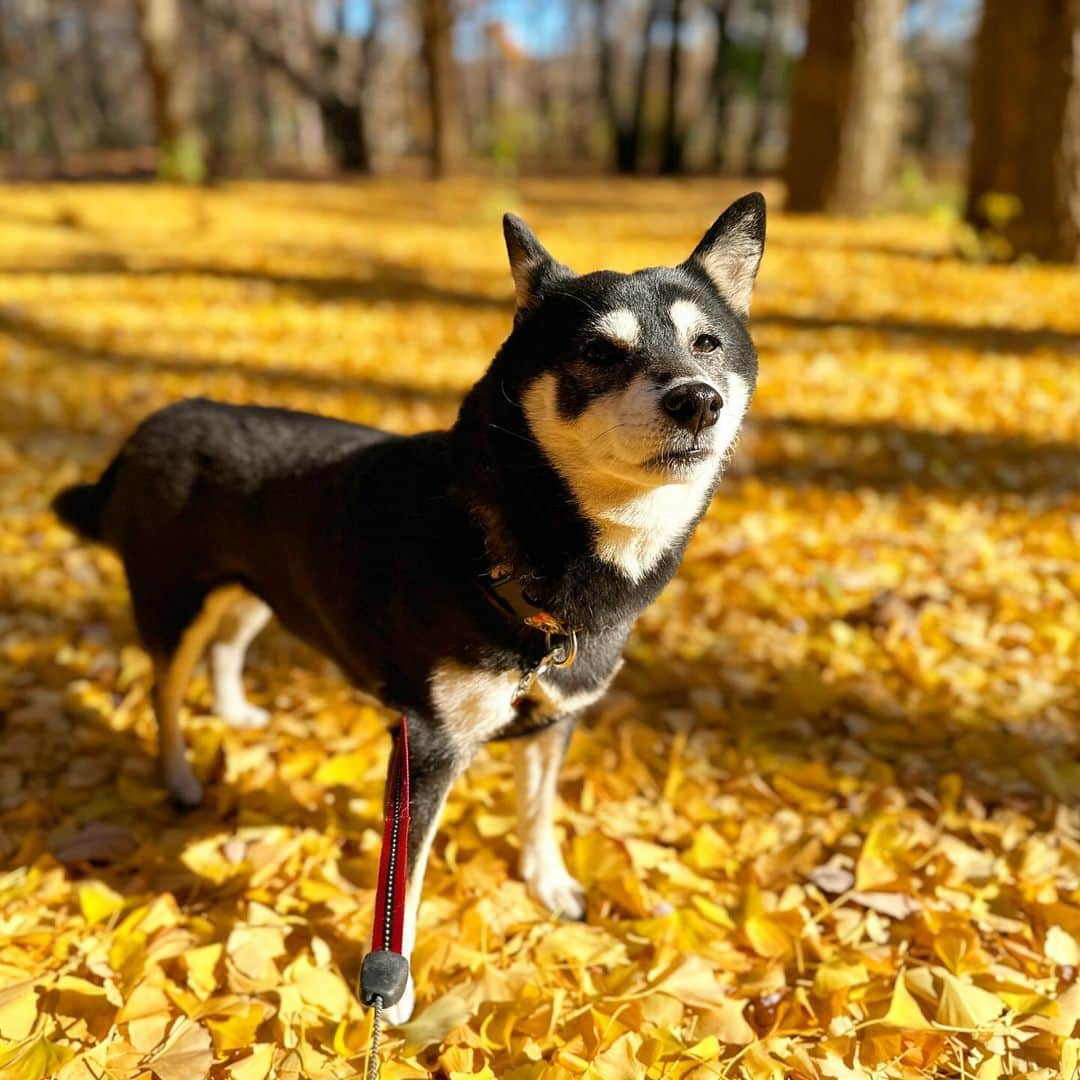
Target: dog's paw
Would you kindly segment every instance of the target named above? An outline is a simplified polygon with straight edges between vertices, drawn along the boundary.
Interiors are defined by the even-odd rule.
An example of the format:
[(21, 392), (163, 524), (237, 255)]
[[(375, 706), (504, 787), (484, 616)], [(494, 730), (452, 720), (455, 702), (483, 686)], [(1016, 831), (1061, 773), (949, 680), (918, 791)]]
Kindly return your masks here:
[(563, 866), (557, 869), (550, 868), (543, 872), (527, 873), (523, 874), (526, 886), (529, 893), (555, 915), (572, 920), (582, 920), (586, 912), (586, 895), (583, 887)]
[(165, 770), (165, 783), (170, 794), (180, 805), (186, 808), (196, 808), (201, 804), (203, 796), (203, 788), (191, 770), (190, 765), (185, 761), (182, 767), (178, 766)]
[(261, 729), (267, 726), (270, 720), (270, 712), (243, 699), (242, 701), (215, 709), (215, 713), (221, 717), (230, 728), (241, 730)]
[(407, 1023), (411, 1017), (415, 1008), (415, 990), (412, 976), (410, 973), (404, 993), (396, 1004), (385, 1009), (383, 1015), (387, 1024), (391, 1026), (398, 1026)]

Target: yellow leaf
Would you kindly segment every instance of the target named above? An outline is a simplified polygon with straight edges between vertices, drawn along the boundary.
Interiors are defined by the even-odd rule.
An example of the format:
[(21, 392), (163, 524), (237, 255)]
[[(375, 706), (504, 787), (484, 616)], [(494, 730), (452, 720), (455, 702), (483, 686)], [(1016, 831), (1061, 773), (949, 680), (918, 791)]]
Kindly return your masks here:
[(1044, 946), (1044, 952), (1048, 959), (1061, 966), (1080, 967), (1080, 943), (1060, 926), (1055, 925), (1047, 929)]
[(275, 1047), (271, 1044), (257, 1044), (252, 1047), (252, 1053), (248, 1056), (231, 1063), (229, 1067), (230, 1080), (267, 1080), (273, 1063)]
[(895, 817), (884, 816), (875, 820), (865, 840), (856, 865), (856, 889), (860, 891), (871, 891), (896, 882), (902, 853), (907, 849), (908, 833)]
[(93, 926), (120, 910), (125, 904), (124, 898), (102, 882), (90, 880), (79, 887), (78, 894), (80, 908), (88, 925)]
[(644, 1074), (644, 1066), (635, 1056), (643, 1041), (641, 1034), (634, 1032), (625, 1032), (613, 1041), (609, 1046), (594, 1057), (583, 1075), (591, 1080), (641, 1080)]
[(792, 939), (780, 923), (765, 912), (748, 916), (743, 923), (742, 930), (750, 945), (758, 955), (766, 958), (777, 959), (785, 957), (793, 951)]
[(213, 1061), (210, 1036), (206, 1029), (183, 1016), (176, 1022), (164, 1044), (145, 1060), (160, 1080), (200, 1080), (206, 1076)]
[(224, 952), (224, 946), (219, 941), (205, 946), (188, 950), (184, 955), (184, 963), (188, 973), (188, 984), (198, 997), (204, 999), (210, 996), (218, 985), (217, 966)]
[(815, 994), (824, 997), (836, 992), (869, 982), (869, 974), (865, 965), (857, 962), (848, 964), (838, 961), (833, 961), (819, 966), (815, 974), (813, 988)]
[(903, 970), (901, 970), (896, 978), (888, 1010), (879, 1022), (898, 1028), (910, 1030), (932, 1030), (933, 1025), (928, 1022), (911, 993), (907, 987)]
[(165, 1036), (171, 1015), (169, 998), (152, 975), (135, 987), (116, 1016), (116, 1023), (127, 1023), (128, 1039), (137, 1051), (148, 1052), (158, 1045)]
[(38, 1008), (36, 988), (33, 980), (25, 980), (0, 989), (0, 1038), (12, 1041), (21, 1041), (29, 1035), (37, 1018)]
[(372, 754), (368, 751), (358, 751), (334, 756), (323, 762), (314, 773), (314, 781), (327, 787), (338, 786), (355, 787), (372, 767)]
[(652, 991), (669, 995), (691, 1007), (724, 1009), (731, 999), (718, 980), (711, 965), (703, 957), (691, 955), (662, 978), (651, 985)]
[(304, 1001), (329, 1017), (337, 1019), (348, 1010), (354, 1000), (352, 993), (340, 975), (335, 971), (316, 967), (305, 957), (301, 957), (287, 970), (286, 975), (298, 989)]
[(236, 927), (230, 933), (226, 945), (226, 953), (233, 969), (230, 975), (230, 983), (235, 983), (234, 989), (243, 992), (254, 992), (271, 988), (280, 984), (280, 974), (273, 960), (285, 952), (284, 931), (278, 926), (257, 926), (245, 925)]
[(214, 1045), (219, 1054), (249, 1046), (255, 1041), (257, 1030), (267, 1016), (270, 1006), (254, 1001), (244, 1009), (223, 1018), (217, 1017), (209, 1017), (204, 1021), (212, 1036)]
[(1005, 1011), (1005, 1005), (996, 995), (964, 981), (950, 973), (942, 971), (941, 975), (943, 986), (935, 1018), (937, 1022), (952, 1028), (976, 1029), (991, 1023)]
[(0, 1076), (5, 1080), (52, 1080), (61, 1067), (73, 1057), (73, 1049), (40, 1035), (0, 1051)]
[(705, 896), (694, 895), (692, 899), (693, 906), (709, 921), (724, 928), (734, 930), (735, 924), (727, 910)]
[(705, 825), (695, 831), (692, 845), (686, 856), (686, 863), (698, 870), (722, 869), (732, 858), (732, 845), (710, 825)]
[(703, 1034), (713, 1036), (726, 1045), (740, 1046), (749, 1044), (757, 1037), (756, 1032), (745, 1017), (746, 999), (730, 998), (717, 1006), (701, 1012), (697, 1032)]
[(449, 992), (425, 1007), (413, 1020), (397, 1029), (405, 1040), (404, 1054), (411, 1055), (417, 1051), (440, 1041), (454, 1028), (467, 1021), (474, 1011), (461, 996)]

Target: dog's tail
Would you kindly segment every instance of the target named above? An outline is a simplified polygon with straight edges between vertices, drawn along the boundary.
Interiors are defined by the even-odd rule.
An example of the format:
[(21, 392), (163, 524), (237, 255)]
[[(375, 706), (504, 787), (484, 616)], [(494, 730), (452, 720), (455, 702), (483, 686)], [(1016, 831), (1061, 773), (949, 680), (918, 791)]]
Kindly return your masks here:
[(98, 541), (103, 539), (103, 513), (114, 486), (118, 463), (115, 459), (108, 467), (96, 483), (72, 485), (60, 491), (52, 500), (51, 507), (60, 520), (87, 539)]

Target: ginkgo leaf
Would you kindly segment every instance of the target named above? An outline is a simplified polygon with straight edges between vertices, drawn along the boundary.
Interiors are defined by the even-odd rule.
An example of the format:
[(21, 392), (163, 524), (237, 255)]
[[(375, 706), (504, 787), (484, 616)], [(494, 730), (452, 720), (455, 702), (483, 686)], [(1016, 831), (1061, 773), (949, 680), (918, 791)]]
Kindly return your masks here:
[(979, 1028), (997, 1019), (1005, 1010), (1005, 1005), (996, 995), (947, 972), (941, 972), (942, 990), (935, 1018), (937, 1022), (952, 1028)]
[(0, 1050), (0, 1075), (6, 1080), (51, 1080), (65, 1063), (74, 1056), (71, 1047), (59, 1044), (43, 1035), (37, 1035)]
[(880, 1022), (895, 1027), (907, 1030), (931, 1030), (932, 1026), (928, 1021), (907, 986), (902, 969), (896, 977), (886, 1014), (882, 1017)]
[(38, 1002), (35, 982), (28, 979), (0, 989), (0, 1038), (14, 1042), (18, 1042), (26, 1038), (32, 1030), (38, 1015)]
[(417, 1016), (399, 1029), (405, 1039), (406, 1053), (412, 1053), (439, 1041), (451, 1030), (466, 1021), (473, 1012), (460, 996), (451, 993), (444, 995), (418, 1012)]
[(207, 1075), (213, 1060), (210, 1035), (205, 1028), (185, 1018), (181, 1018), (173, 1026), (165, 1042), (145, 1059), (146, 1065), (151, 1068), (160, 1080), (200, 1080)]
[(101, 882), (92, 881), (84, 884), (78, 890), (79, 905), (86, 921), (91, 926), (109, 917), (123, 908), (125, 902), (123, 897)]

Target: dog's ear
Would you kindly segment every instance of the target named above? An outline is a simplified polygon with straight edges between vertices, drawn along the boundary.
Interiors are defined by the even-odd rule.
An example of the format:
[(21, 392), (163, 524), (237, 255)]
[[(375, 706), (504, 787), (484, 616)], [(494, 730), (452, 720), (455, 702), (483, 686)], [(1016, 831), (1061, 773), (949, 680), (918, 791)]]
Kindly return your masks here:
[(692, 253), (689, 262), (705, 273), (719, 293), (743, 319), (748, 315), (752, 289), (764, 249), (766, 226), (765, 199), (756, 191), (737, 200), (716, 220)]
[(570, 269), (555, 260), (539, 241), (526, 223), (514, 214), (508, 213), (503, 216), (503, 228), (516, 295), (517, 313), (523, 312), (535, 304), (546, 283), (575, 276)]

